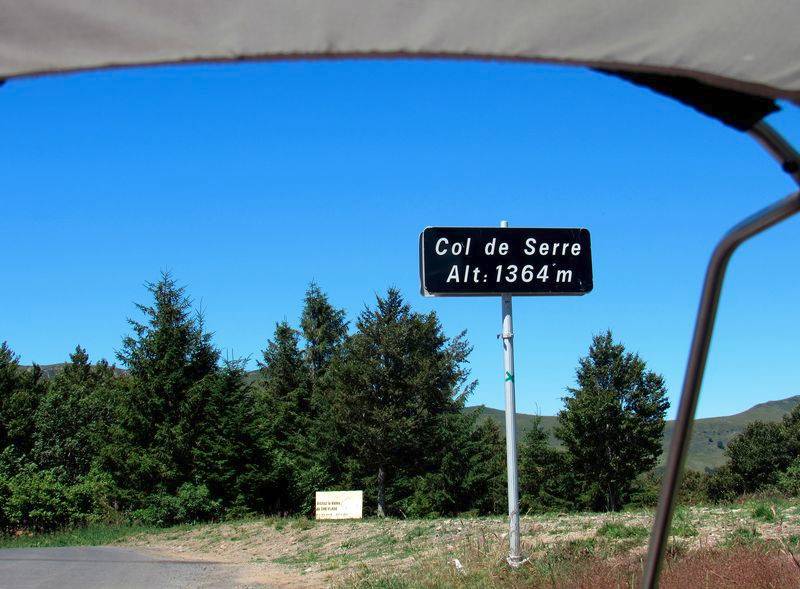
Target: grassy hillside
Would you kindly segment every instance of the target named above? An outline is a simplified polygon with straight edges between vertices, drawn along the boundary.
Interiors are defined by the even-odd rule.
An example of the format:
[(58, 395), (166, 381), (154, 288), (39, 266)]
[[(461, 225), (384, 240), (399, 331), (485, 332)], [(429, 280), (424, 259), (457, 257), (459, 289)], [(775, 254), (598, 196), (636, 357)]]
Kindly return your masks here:
[[(800, 396), (794, 396), (782, 400), (770, 401), (756, 405), (745, 411), (734, 415), (700, 419), (695, 421), (687, 461), (688, 468), (700, 471), (721, 466), (725, 461), (724, 449), (732, 437), (741, 432), (748, 422), (759, 420), (769, 422), (778, 421), (800, 403)], [(505, 431), (505, 413), (501, 410), (480, 406), (468, 408), (472, 411), (482, 411), (482, 418), (494, 420)], [(530, 427), (535, 416), (527, 414), (517, 414), (517, 428), (520, 436)], [(558, 444), (558, 440), (554, 438), (553, 431), (557, 421), (555, 416), (541, 416), (543, 428), (550, 434), (551, 443)], [(675, 421), (669, 420), (666, 425), (663, 446), (668, 449), (674, 429)]]

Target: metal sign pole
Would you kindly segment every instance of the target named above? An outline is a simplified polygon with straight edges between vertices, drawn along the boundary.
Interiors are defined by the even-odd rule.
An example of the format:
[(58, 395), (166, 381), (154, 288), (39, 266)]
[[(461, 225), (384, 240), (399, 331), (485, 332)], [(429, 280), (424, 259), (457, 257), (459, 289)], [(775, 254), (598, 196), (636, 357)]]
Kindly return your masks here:
[[(522, 561), (520, 553), (520, 531), (517, 456), (517, 444), (515, 400), (515, 382), (513, 340), (512, 294), (502, 294), (502, 337), (504, 356), (505, 409), (508, 487), (509, 539), (509, 555), (506, 561), (514, 568), (519, 567)], [(508, 228), (508, 221), (501, 221), (501, 228)]]
[(520, 528), (513, 336), (512, 297), (544, 295), (584, 295), (592, 290), (593, 284), (590, 233), (586, 228), (508, 228), (508, 221), (502, 221), (499, 227), (426, 227), (419, 235), (419, 252), (421, 292), (424, 296), (502, 296), (502, 331), (497, 337), (502, 339), (504, 354), (504, 372), (509, 530), (509, 552), (507, 561), (512, 568), (522, 565)]

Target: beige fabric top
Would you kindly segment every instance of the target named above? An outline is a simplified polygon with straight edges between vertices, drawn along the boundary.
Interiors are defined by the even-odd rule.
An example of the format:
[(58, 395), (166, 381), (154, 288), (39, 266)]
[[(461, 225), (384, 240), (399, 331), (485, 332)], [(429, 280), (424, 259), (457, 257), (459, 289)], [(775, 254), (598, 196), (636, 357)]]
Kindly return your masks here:
[(800, 4), (794, 0), (0, 0), (0, 78), (121, 66), (192, 61), (353, 56), (445, 56), (559, 62), (617, 69), (688, 75), (708, 83), (753, 94), (800, 101)]

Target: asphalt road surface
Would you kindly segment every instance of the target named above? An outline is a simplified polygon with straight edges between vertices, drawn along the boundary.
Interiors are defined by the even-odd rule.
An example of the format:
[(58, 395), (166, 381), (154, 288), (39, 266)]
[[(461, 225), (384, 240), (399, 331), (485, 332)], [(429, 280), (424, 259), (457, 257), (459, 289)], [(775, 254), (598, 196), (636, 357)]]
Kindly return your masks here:
[(146, 554), (128, 548), (108, 547), (65, 547), (61, 548), (0, 549), (0, 589), (140, 589), (229, 588), (236, 587), (235, 572), (230, 565), (210, 562), (174, 560)]

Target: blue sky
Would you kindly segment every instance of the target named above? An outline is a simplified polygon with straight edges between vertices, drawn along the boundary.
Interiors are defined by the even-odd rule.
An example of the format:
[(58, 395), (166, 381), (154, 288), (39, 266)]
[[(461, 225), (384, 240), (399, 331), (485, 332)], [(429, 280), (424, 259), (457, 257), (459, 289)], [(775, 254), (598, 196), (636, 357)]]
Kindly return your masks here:
[[(0, 206), (4, 282), (0, 294), (0, 334), (27, 362), (62, 362), (77, 343), (86, 347), (93, 358), (114, 357), (135, 302), (146, 300), (143, 283), (169, 268), (204, 310), (218, 346), (230, 356), (258, 357), (278, 320), (296, 322), (307, 283), (314, 278), (352, 318), (390, 285), (398, 286), (417, 310), (437, 310), (449, 335), (467, 328), (473, 347), (472, 370), (480, 385), (472, 402), (502, 407), (502, 358), (499, 340), (500, 302), (496, 298), (425, 299), (418, 294), (417, 235), (426, 225), (494, 225), (507, 218), (512, 226), (588, 227), (592, 235), (595, 289), (587, 297), (515, 298), (518, 411), (554, 414), (592, 335), (607, 328), (666, 377), (675, 411), (705, 264), (715, 241), (732, 223), (791, 191), (792, 184), (750, 138), (646, 90), (582, 69), (539, 65), (430, 61), (327, 61), (134, 69), (14, 81), (0, 88), (0, 157), (3, 173)], [(698, 413), (705, 416), (733, 413), (763, 401), (799, 394), (797, 348), (800, 288), (796, 255), (800, 221), (792, 220), (755, 239), (732, 259)], [(769, 119), (794, 141), (800, 141), (800, 117), (795, 107), (787, 106)]]

